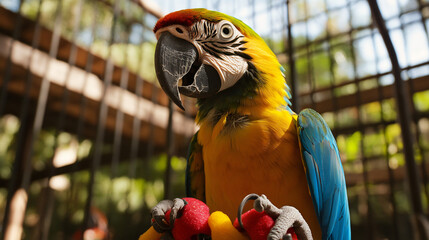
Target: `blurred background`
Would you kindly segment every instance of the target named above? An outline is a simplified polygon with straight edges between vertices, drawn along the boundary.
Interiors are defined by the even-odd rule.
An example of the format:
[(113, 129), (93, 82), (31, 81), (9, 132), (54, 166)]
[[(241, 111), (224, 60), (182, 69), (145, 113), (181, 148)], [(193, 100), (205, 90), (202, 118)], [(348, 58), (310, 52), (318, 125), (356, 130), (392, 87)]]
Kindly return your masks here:
[[(193, 100), (185, 99), (186, 113), (173, 107), (156, 82), (153, 60), (156, 41), (152, 29), (158, 18), (164, 14), (179, 9), (201, 7), (220, 11), (243, 20), (265, 39), (287, 71), (287, 80), (292, 89), (294, 111), (310, 107), (323, 115), (336, 137), (345, 170), (350, 206), (353, 239), (417, 239), (419, 222), (424, 225), (429, 212), (428, 163), (429, 149), (429, 0), (377, 0), (393, 48), (387, 48), (381, 34), (372, 18), (370, 6), (366, 0), (158, 0), (0, 0), (0, 239), (74, 239), (134, 239), (150, 226), (150, 208), (163, 198), (183, 197), (187, 146), (197, 128), (193, 121), (196, 111)], [(395, 50), (399, 64), (392, 63), (388, 50)]]

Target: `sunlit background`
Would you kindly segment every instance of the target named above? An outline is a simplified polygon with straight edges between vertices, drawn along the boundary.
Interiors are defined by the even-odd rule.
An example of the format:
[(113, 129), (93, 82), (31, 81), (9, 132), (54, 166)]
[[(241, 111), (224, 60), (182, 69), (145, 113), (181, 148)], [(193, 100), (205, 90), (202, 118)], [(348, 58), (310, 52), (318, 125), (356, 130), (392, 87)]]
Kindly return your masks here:
[(399, 123), (391, 61), (382, 38), (372, 19), (368, 2), (363, 0), (188, 0), (184, 1), (160, 0), (0, 0), (0, 239), (80, 239), (85, 228), (85, 239), (137, 239), (150, 225), (150, 210), (160, 199), (186, 196), (184, 187), (187, 145), (197, 126), (192, 122), (196, 112), (193, 100), (185, 99), (186, 113), (172, 106), (156, 82), (153, 60), (156, 41), (152, 29), (159, 16), (180, 9), (202, 7), (223, 12), (243, 20), (265, 39), (287, 71), (287, 82), (293, 89), (293, 107), (296, 112), (308, 106), (321, 113), (332, 129), (337, 141), (345, 170), (350, 206), (353, 239), (411, 239), (416, 236), (412, 199), (420, 199), (421, 216), (428, 217), (429, 116), (429, 0), (377, 0), (398, 57), (407, 101), (405, 105), (411, 116), (411, 125), (405, 131), (411, 132), (413, 143), (412, 148), (417, 168), (418, 196), (413, 196), (407, 176), (403, 142)]

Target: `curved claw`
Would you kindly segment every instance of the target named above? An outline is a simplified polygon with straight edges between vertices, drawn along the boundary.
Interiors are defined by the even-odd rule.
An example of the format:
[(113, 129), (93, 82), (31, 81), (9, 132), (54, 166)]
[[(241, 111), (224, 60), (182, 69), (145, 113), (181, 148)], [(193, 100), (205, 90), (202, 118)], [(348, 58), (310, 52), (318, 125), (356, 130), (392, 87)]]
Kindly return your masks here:
[(170, 217), (170, 226), (173, 226), (176, 219), (176, 218), (180, 217), (179, 215), (179, 211), (188, 203), (184, 200), (179, 198), (175, 198), (173, 201), (173, 207), (171, 208)]
[[(152, 218), (152, 224), (154, 228), (157, 232), (162, 233), (169, 231), (173, 228), (174, 222), (175, 220), (178, 216), (179, 211), (186, 205), (186, 201), (182, 199), (177, 198), (173, 200), (163, 200), (158, 203), (152, 210), (151, 212)], [(171, 221), (167, 222), (165, 214), (169, 211), (170, 210), (171, 210), (170, 215), (170, 220)]]
[(313, 240), (312, 234), (310, 229), (308, 225), (301, 214), (296, 208), (289, 206), (285, 206), (280, 209), (278, 209), (275, 205), (271, 203), (265, 195), (249, 194), (242, 201), (239, 207), (237, 217), (240, 227), (244, 229), (241, 217), (243, 209), (246, 203), (250, 200), (254, 200), (254, 209), (259, 212), (265, 211), (271, 218), (275, 219), (275, 223), (268, 236), (268, 240), (292, 240), (292, 235), (287, 232), (289, 228), (294, 228), (295, 232), (300, 240)]
[(293, 227), (297, 235), (299, 240), (311, 240), (313, 239), (310, 228), (304, 219), (301, 214), (296, 208), (289, 206), (285, 206), (280, 209), (281, 213), (276, 220), (275, 223), (268, 236), (268, 240), (275, 240), (286, 239), (285, 234), (289, 228)]
[(238, 211), (237, 217), (239, 224), (242, 229), (244, 229), (244, 227), (242, 221), (242, 212), (246, 203), (250, 200), (255, 200), (259, 198), (260, 198), (260, 196), (256, 194), (252, 193), (253, 194), (248, 194), (242, 201), (240, 204)]
[(171, 229), (171, 228), (165, 217), (165, 213), (172, 208), (173, 204), (173, 200), (162, 200), (153, 208), (151, 212), (152, 218), (152, 224), (154, 228), (157, 232), (162, 233), (167, 231)]

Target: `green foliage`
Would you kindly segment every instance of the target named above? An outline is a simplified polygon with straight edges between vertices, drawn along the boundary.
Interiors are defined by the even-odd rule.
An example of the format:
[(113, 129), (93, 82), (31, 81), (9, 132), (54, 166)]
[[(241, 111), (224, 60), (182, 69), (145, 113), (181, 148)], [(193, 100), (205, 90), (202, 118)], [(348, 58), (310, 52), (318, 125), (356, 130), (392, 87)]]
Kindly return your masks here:
[[(346, 44), (342, 43), (344, 44), (339, 44), (335, 47), (332, 48), (332, 56), (334, 60), (334, 66), (333, 64), (335, 81), (337, 83), (345, 82), (349, 81), (353, 79), (354, 71), (353, 67), (352, 58), (353, 57), (351, 47), (349, 44)], [(341, 39), (341, 42), (345, 40), (347, 39)]]
[(348, 107), (350, 108), (345, 108), (338, 111), (337, 117), (338, 121), (338, 127), (347, 127), (352, 125), (356, 125), (358, 120), (358, 115), (359, 113), (356, 107)]
[(315, 75), (314, 73), (315, 88), (323, 88), (329, 86), (332, 82), (331, 74), (330, 70), (331, 62), (328, 54), (326, 51), (322, 51), (313, 55), (311, 61), (312, 59), (312, 64)]
[[(130, 166), (130, 159), (123, 159), (116, 170), (117, 177), (112, 179), (112, 170), (109, 165), (102, 165), (96, 176), (94, 188), (93, 206), (101, 210), (109, 219), (110, 229), (113, 235), (113, 239), (122, 239), (126, 238), (135, 239), (149, 227), (150, 221), (150, 209), (158, 203), (164, 197), (164, 181), (167, 157), (165, 153), (150, 159), (137, 158), (136, 178), (129, 178)], [(53, 207), (52, 224), (50, 228), (52, 239), (58, 239), (61, 235), (72, 236), (81, 226), (84, 215), (84, 207), (87, 200), (87, 193), (89, 178), (89, 172), (85, 170), (72, 173), (61, 175), (68, 184), (64, 189), (52, 190), (54, 202)], [(75, 146), (77, 161), (92, 159), (92, 141), (87, 139), (78, 141), (74, 134), (43, 129), (34, 146), (34, 153), (32, 163), (35, 170), (44, 170), (50, 165), (53, 158), (59, 149), (65, 149)], [(0, 178), (9, 178), (16, 151), (15, 141), (20, 124), (18, 118), (9, 115), (0, 118), (0, 168)], [(47, 179), (33, 182), (30, 186), (29, 193), (29, 199), (26, 213), (24, 229), (24, 239), (30, 239), (38, 220), (42, 206), (46, 206), (47, 188), (48, 184)], [(186, 161), (184, 158), (172, 157), (171, 161), (172, 171), (172, 197), (185, 197), (185, 192), (184, 186), (185, 178)], [(6, 203), (7, 189), (3, 188), (0, 191), (0, 213), (2, 213)], [(113, 148), (106, 144), (102, 149), (107, 154), (111, 153)]]
[(120, 43), (115, 44), (109, 47), (106, 41), (98, 40), (91, 46), (91, 51), (100, 56), (104, 58), (108, 57), (110, 50), (111, 57), (115, 64), (119, 66), (123, 66), (127, 67), (130, 71), (135, 73), (141, 76), (145, 80), (155, 83), (156, 80), (154, 62), (153, 58), (155, 50), (155, 44), (150, 42), (145, 42), (139, 45), (135, 45)]
[(14, 116), (10, 115), (6, 115), (0, 119), (0, 178), (8, 178), (11, 174), (11, 170), (14, 158), (14, 151), (12, 146), (16, 140), (16, 135), (19, 129), (20, 125), (19, 120)]
[(335, 125), (335, 114), (332, 112), (326, 112), (322, 114), (323, 119), (324, 119), (330, 128), (333, 129)]
[(352, 133), (354, 134), (348, 136), (344, 135), (339, 135), (337, 138), (337, 144), (340, 152), (344, 154), (342, 156), (344, 161), (353, 161), (357, 159), (360, 155), (360, 149), (361, 133), (359, 132)]
[[(394, 144), (399, 148), (397, 149), (402, 149), (403, 147), (401, 136), (401, 129), (399, 124), (397, 123), (387, 126), (386, 131), (386, 139), (389, 144)], [(393, 151), (388, 151), (391, 153), (395, 153), (398, 151), (391, 152)]]
[(429, 111), (429, 90), (421, 92), (419, 92), (414, 94), (413, 98), (416, 109), (417, 110), (422, 112), (427, 111)]
[(357, 89), (356, 85), (352, 84), (347, 84), (349, 85), (342, 86), (334, 89), (334, 92), (335, 96), (339, 97), (347, 95), (350, 95), (356, 93)]
[(384, 136), (382, 132), (368, 132), (364, 135), (363, 142), (363, 146), (365, 156), (383, 156), (385, 153), (386, 148), (386, 144), (384, 141)]
[(388, 121), (389, 120), (395, 120), (397, 119), (396, 108), (396, 104), (394, 99), (390, 99), (386, 100), (383, 100), (382, 102), (383, 116), (384, 120)]
[[(142, 22), (145, 15), (143, 11), (130, 1), (118, 1), (119, 7), (119, 12), (123, 12), (125, 16), (119, 14), (115, 25), (113, 28), (113, 10), (114, 0), (111, 4), (111, 7), (99, 1), (69, 0), (63, 0), (61, 7), (61, 32), (63, 37), (71, 41), (75, 40), (81, 47), (88, 48), (97, 55), (103, 58), (110, 56), (115, 64), (127, 67), (130, 71), (139, 75), (144, 79), (148, 81), (155, 82), (156, 78), (154, 68), (153, 57), (155, 49), (155, 43), (144, 40), (144, 36), (148, 30), (151, 37), (153, 34), (149, 29), (145, 29), (138, 21)], [(26, 0), (23, 5), (22, 10), (22, 14), (31, 19), (36, 19), (40, 6), (40, 21), (42, 25), (50, 29), (53, 29), (56, 17), (56, 11), (60, 1), (54, 0), (44, 0), (39, 7), (39, 0)], [(112, 30), (114, 30), (113, 41), (111, 45), (109, 45)], [(75, 34), (75, 23), (77, 20), (78, 25)], [(93, 24), (97, 25), (93, 31)], [(126, 44), (131, 41), (135, 44)], [(82, 4), (80, 11), (79, 4)]]
[(48, 131), (42, 131), (39, 136), (39, 138), (35, 141), (34, 145), (33, 164), (35, 169), (38, 170), (42, 170), (49, 166), (54, 154), (56, 144), (56, 140), (54, 131)]
[(361, 114), (362, 120), (364, 122), (372, 123), (377, 122), (379, 122), (381, 119), (381, 104), (378, 102), (373, 102), (366, 104), (361, 107), (361, 110), (363, 114)]
[(285, 43), (284, 39), (275, 40), (267, 37), (263, 37), (264, 40), (270, 48), (274, 53), (280, 53), (284, 52), (285, 48)]
[(421, 132), (420, 139), (420, 143), (424, 149), (429, 149), (429, 120), (427, 119), (422, 119), (418, 122), (418, 126), (422, 133)]

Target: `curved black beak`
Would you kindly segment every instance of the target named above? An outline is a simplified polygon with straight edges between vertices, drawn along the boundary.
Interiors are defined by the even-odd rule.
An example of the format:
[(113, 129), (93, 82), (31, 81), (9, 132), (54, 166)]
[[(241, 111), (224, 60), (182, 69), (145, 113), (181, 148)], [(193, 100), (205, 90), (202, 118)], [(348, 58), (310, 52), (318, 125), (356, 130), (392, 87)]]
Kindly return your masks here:
[[(179, 107), (184, 110), (179, 92), (186, 96), (198, 98), (205, 98), (214, 95), (219, 91), (221, 82), (219, 75), (216, 70), (212, 66), (200, 63), (197, 49), (193, 44), (183, 39), (174, 36), (168, 32), (164, 32), (160, 35), (155, 52), (155, 69), (158, 80), (162, 88), (174, 103)], [(178, 86), (181, 79), (182, 85)]]

